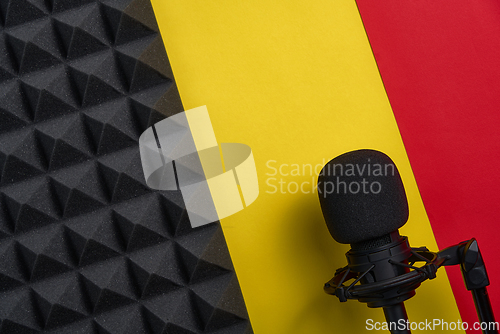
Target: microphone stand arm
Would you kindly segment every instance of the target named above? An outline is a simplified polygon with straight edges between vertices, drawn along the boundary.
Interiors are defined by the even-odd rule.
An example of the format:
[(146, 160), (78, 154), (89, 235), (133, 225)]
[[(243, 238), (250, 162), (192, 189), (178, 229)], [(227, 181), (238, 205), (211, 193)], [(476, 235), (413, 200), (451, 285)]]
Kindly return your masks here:
[[(496, 327), (495, 320), (491, 304), (486, 287), (490, 284), (483, 259), (476, 239), (473, 238), (469, 240), (447, 248), (437, 253), (437, 257), (444, 260), (442, 265), (447, 266), (460, 264), (462, 274), (467, 290), (471, 291), (478, 316), (481, 323), (485, 323), (487, 328), (482, 330), (484, 334), (499, 334)], [(488, 328), (493, 325), (493, 328)]]

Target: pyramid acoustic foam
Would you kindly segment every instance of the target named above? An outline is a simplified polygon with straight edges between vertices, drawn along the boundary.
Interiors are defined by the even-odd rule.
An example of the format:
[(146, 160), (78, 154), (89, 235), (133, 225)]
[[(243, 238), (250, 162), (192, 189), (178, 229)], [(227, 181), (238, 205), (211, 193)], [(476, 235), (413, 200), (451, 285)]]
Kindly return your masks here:
[(151, 4), (148, 0), (0, 0), (0, 225), (0, 333), (110, 333), (129, 334), (152, 333), (252, 333), (245, 305), (220, 225), (216, 223), (191, 229), (180, 192), (154, 192), (146, 186), (141, 167), (138, 138), (145, 129), (160, 120), (183, 110)]

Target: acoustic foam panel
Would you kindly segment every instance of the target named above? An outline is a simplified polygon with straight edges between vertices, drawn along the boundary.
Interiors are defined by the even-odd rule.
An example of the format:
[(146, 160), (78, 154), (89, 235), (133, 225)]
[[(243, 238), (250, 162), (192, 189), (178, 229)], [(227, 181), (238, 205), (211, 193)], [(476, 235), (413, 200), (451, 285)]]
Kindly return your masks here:
[[(354, 301), (343, 303), (323, 292), (323, 284), (333, 277), (335, 269), (346, 265), (345, 253), (350, 246), (337, 244), (331, 237), (322, 216), (317, 194), (314, 190), (320, 168), (332, 158), (348, 151), (364, 148), (381, 150), (390, 156), (398, 167), (409, 199), (410, 219), (400, 232), (409, 236), (412, 247), (425, 246), (437, 251), (435, 239), (418, 191), (407, 155), (356, 5), (355, 0), (277, 1), (254, 0), (243, 2), (224, 0), (204, 2), (193, 0), (152, 0), (153, 5), (185, 109), (207, 104), (218, 140), (240, 142), (249, 145), (254, 153), (260, 188), (259, 197), (250, 207), (221, 221), (255, 333), (364, 333), (366, 320), (384, 321), (383, 312)], [(418, 322), (436, 318), (455, 323), (460, 317), (445, 271), (441, 269), (436, 280), (425, 282), (417, 289), (417, 295), (406, 303), (410, 320)], [(292, 164), (298, 164), (300, 172), (292, 175)], [(280, 192), (280, 180), (284, 182), (284, 191)], [(282, 167), (282, 173), (269, 167)], [(305, 186), (298, 190), (294, 184)]]
[(145, 184), (139, 155), (138, 136), (148, 127), (160, 120), (183, 110), (151, 4), (146, 0), (72, 1), (64, 0), (11, 0), (0, 3), (0, 254), (0, 333), (252, 333), (240, 288), (219, 223), (191, 229), (180, 193), (152, 191)]

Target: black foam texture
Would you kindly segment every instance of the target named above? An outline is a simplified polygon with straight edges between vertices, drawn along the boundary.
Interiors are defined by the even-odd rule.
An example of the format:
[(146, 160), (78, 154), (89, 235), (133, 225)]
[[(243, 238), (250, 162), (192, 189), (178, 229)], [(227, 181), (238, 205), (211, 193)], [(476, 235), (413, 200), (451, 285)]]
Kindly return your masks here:
[(320, 204), (328, 229), (332, 236), (337, 242), (345, 244), (353, 244), (377, 238), (397, 230), (405, 224), (409, 215), (408, 203), (402, 180), (395, 164), (387, 155), (379, 151), (363, 149), (345, 153), (331, 160), (323, 167), (318, 179), (318, 189)]
[(139, 135), (154, 123), (183, 110), (182, 105), (150, 2), (145, 0), (6, 0), (0, 2), (0, 176), (0, 333), (131, 333), (221, 333), (253, 333), (245, 305), (220, 224), (216, 223), (191, 229), (180, 191), (153, 191), (145, 185), (138, 145)]

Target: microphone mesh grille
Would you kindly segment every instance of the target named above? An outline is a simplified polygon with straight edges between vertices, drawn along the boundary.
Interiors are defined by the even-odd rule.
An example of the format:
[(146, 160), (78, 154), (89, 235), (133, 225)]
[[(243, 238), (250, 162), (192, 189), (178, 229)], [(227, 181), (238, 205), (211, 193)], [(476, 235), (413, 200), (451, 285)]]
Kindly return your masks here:
[(352, 251), (353, 250), (359, 251), (372, 250), (381, 247), (388, 244), (392, 242), (391, 236), (392, 235), (388, 234), (381, 237), (360, 242), (351, 244)]

